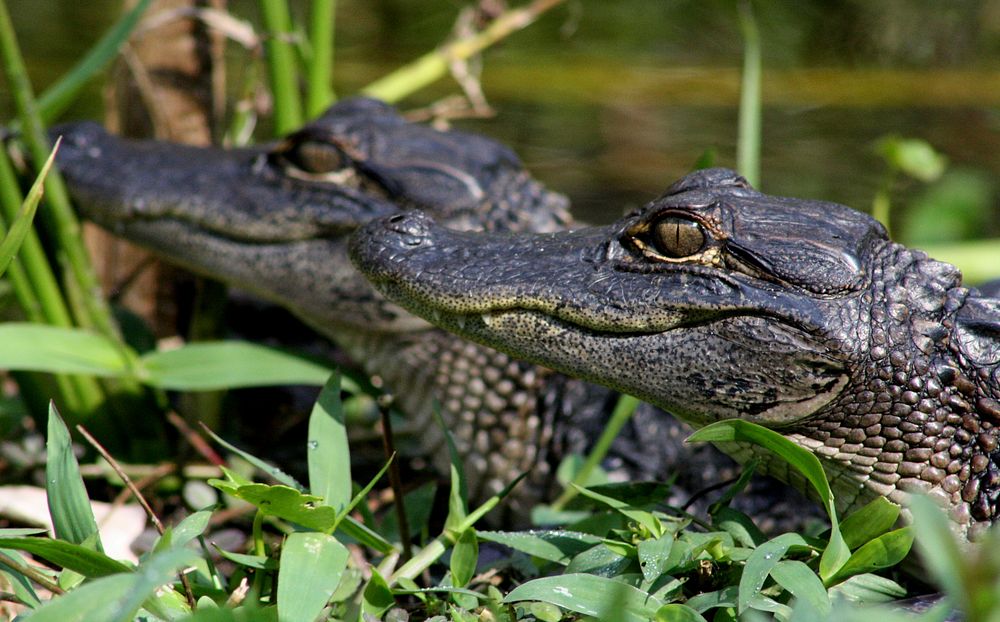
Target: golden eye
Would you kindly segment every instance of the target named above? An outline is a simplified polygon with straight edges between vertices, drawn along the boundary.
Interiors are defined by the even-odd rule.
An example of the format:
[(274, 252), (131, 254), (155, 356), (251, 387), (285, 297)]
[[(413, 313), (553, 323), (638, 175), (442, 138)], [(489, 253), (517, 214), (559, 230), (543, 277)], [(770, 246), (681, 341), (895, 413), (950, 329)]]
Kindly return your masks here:
[(706, 240), (706, 236), (700, 224), (694, 221), (674, 216), (665, 216), (655, 223), (652, 230), (652, 238), (657, 251), (669, 258), (681, 258), (691, 256), (702, 250)]
[(285, 158), (295, 166), (306, 173), (321, 174), (336, 172), (348, 166), (348, 160), (338, 147), (328, 142), (313, 140), (303, 140), (291, 146), (284, 154)]

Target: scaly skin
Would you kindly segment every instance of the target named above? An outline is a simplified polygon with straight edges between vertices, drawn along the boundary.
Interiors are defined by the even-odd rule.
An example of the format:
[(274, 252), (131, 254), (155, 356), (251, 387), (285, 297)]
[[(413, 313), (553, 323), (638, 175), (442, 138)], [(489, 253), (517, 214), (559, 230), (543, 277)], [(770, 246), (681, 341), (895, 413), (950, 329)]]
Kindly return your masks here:
[[(471, 233), (446, 229), (421, 212), (396, 215), (366, 225), (352, 237), (351, 257), (378, 289), (404, 307), (443, 328), (516, 356), (644, 398), (697, 427), (722, 419), (740, 418), (773, 428), (817, 455), (828, 472), (840, 510), (847, 511), (881, 494), (901, 503), (911, 491), (927, 492), (948, 509), (957, 532), (973, 539), (996, 518), (1000, 493), (998, 430), (1000, 419), (1000, 301), (963, 287), (958, 269), (888, 240), (884, 228), (870, 217), (840, 205), (767, 196), (756, 191), (732, 171), (716, 169), (695, 173), (677, 182), (663, 196), (611, 226), (550, 234)], [(758, 454), (768, 473), (804, 489), (806, 484), (756, 447), (731, 444), (722, 448), (741, 462)]]
[[(370, 100), (348, 100), (333, 107), (320, 118), (276, 144), (240, 150), (206, 149), (157, 142), (121, 140), (90, 123), (54, 129), (65, 136), (57, 161), (84, 216), (172, 261), (283, 305), (338, 344), (371, 374), (380, 374), (408, 417), (408, 430), (418, 436), (425, 454), (447, 473), (447, 455), (431, 409), (436, 399), (464, 457), (473, 500), (480, 500), (500, 490), (522, 471), (531, 472), (508, 504), (507, 522), (526, 524), (529, 507), (552, 491), (554, 466), (568, 453), (585, 451), (598, 436), (617, 396), (603, 387), (574, 380), (458, 338), (407, 313), (378, 294), (352, 266), (346, 256), (347, 235), (369, 220), (411, 208), (422, 209), (454, 228), (552, 232), (570, 225), (565, 199), (534, 182), (509, 150), (481, 137), (406, 123), (389, 106)], [(686, 427), (665, 424), (663, 414), (644, 404), (613, 446), (608, 464), (621, 477), (637, 479), (665, 478), (679, 470), (681, 487), (691, 492), (732, 474), (732, 464), (713, 451), (683, 447)], [(748, 511), (773, 514), (773, 495), (751, 501)]]

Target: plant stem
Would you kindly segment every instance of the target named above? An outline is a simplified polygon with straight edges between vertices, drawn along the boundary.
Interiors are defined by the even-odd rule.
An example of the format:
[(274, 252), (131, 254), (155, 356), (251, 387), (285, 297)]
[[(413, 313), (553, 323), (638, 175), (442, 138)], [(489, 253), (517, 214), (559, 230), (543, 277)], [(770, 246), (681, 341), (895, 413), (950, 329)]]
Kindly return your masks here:
[(306, 110), (308, 118), (313, 118), (321, 114), (335, 99), (335, 94), (331, 85), (334, 51), (336, 0), (314, 0), (312, 4), (309, 38), (312, 50), (312, 54), (307, 70), (307, 82), (308, 86)]
[(742, 0), (739, 4), (739, 21), (744, 40), (744, 54), (741, 84), (739, 115), (739, 130), (737, 150), (737, 169), (754, 187), (760, 183), (761, 116), (761, 79), (762, 69), (760, 37), (750, 0)]
[(275, 133), (281, 135), (291, 132), (302, 124), (302, 106), (297, 82), (298, 74), (290, 39), (292, 35), (291, 20), (287, 3), (283, 0), (261, 0), (262, 16), (266, 33), (265, 50), (274, 101), (274, 111)]
[[(571, 483), (585, 487), (591, 474), (604, 458), (621, 429), (634, 413), (640, 402), (637, 398), (622, 393), (607, 424), (578, 472)], [(562, 510), (566, 504), (578, 494), (578, 490), (572, 485), (566, 487), (552, 505), (553, 510)]]
[(469, 58), (509, 35), (530, 25), (543, 13), (563, 2), (563, 0), (535, 0), (528, 5), (507, 11), (496, 18), (485, 29), (473, 36), (449, 43), (427, 54), (372, 83), (361, 90), (363, 94), (394, 103), (446, 75), (452, 62)]

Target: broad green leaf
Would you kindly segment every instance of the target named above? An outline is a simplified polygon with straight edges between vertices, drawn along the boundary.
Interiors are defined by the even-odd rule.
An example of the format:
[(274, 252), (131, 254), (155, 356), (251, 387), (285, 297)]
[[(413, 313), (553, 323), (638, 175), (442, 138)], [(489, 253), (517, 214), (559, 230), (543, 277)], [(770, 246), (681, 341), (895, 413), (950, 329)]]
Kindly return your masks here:
[(727, 506), (719, 506), (712, 512), (713, 520), (713, 526), (730, 534), (737, 543), (747, 547), (755, 547), (766, 541), (766, 537), (747, 515)]
[(59, 147), (58, 139), (44, 165), (38, 174), (10, 227), (6, 235), (0, 243), (0, 276), (2, 276), (11, 262), (17, 254), (26, 235), (30, 231), (36, 210), (43, 193), (44, 185), (44, 180), (51, 168), (54, 159)]
[(439, 405), (435, 404), (433, 410), (436, 423), (441, 429), (444, 435), (449, 452), (450, 476), (449, 511), (445, 521), (445, 531), (456, 537), (463, 530), (462, 523), (464, 523), (468, 513), (468, 491), (464, 473), (463, 462), (455, 444), (453, 436), (442, 418)]
[(50, 402), (47, 431), (46, 452), (46, 489), (50, 512), (56, 537), (74, 544), (81, 544), (89, 538), (94, 537), (97, 550), (102, 551), (98, 529), (86, 489), (79, 471), (79, 465), (73, 452), (70, 435), (54, 404)]
[(635, 554), (629, 555), (616, 548), (611, 548), (607, 542), (603, 542), (575, 556), (565, 568), (565, 572), (569, 574), (578, 573), (585, 573), (607, 577), (612, 577), (621, 574), (636, 562)]
[(91, 622), (97, 620), (111, 622), (118, 608), (117, 604), (129, 594), (133, 587), (133, 577), (126, 572), (93, 580), (47, 602), (32, 613), (31, 619), (35, 622)]
[(341, 511), (345, 509), (351, 501), (352, 484), (351, 477), (350, 454), (344, 419), (344, 414), (340, 397), (340, 374), (334, 373), (330, 377), (314, 404), (309, 420), (307, 454), (310, 492), (322, 498), (324, 503)]
[(689, 599), (687, 605), (698, 612), (701, 613), (713, 608), (736, 608), (739, 594), (739, 588), (735, 585), (731, 585), (716, 591), (699, 594)]
[(478, 536), (482, 540), (499, 543), (532, 556), (564, 565), (568, 564), (573, 557), (601, 542), (601, 538), (588, 534), (578, 532), (559, 530), (544, 531), (504, 532), (482, 531), (478, 532)]
[(547, 577), (526, 582), (512, 590), (504, 599), (505, 603), (524, 601), (539, 601), (551, 603), (564, 609), (602, 620), (614, 620), (618, 622), (647, 622), (655, 617), (663, 603), (631, 585), (613, 579), (587, 574), (565, 574), (560, 576)]
[(640, 541), (637, 546), (637, 554), (643, 576), (646, 582), (650, 583), (666, 572), (671, 558), (670, 554), (674, 543), (674, 534), (667, 533), (657, 538)]
[(787, 462), (801, 473), (811, 484), (819, 496), (829, 516), (831, 523), (831, 537), (820, 559), (820, 575), (825, 581), (835, 574), (850, 556), (850, 551), (846, 545), (841, 534), (832, 490), (821, 464), (813, 453), (797, 445), (780, 434), (757, 424), (737, 419), (731, 419), (717, 422), (701, 428), (688, 438), (689, 442), (701, 441), (753, 443), (767, 449)]
[(800, 601), (806, 601), (812, 610), (826, 616), (831, 610), (831, 603), (824, 585), (814, 571), (801, 561), (793, 560), (782, 560), (771, 569), (770, 575), (779, 585)]
[(166, 389), (190, 391), (205, 391), (254, 386), (287, 385), (323, 385), (329, 378), (333, 370), (328, 366), (310, 360), (285, 350), (242, 341), (192, 342), (177, 349), (153, 352), (142, 356), (140, 360), (145, 381), (151, 385)]
[(833, 584), (854, 575), (861, 574), (895, 566), (908, 554), (913, 543), (914, 535), (911, 527), (905, 527), (884, 534), (867, 542), (857, 550), (831, 579), (828, 583)]
[(212, 514), (212, 512), (207, 510), (195, 512), (185, 518), (173, 528), (172, 546), (177, 547), (183, 546), (203, 534), (209, 525)]
[(911, 495), (910, 508), (913, 519), (912, 526), (917, 546), (925, 565), (937, 584), (948, 594), (959, 607), (967, 611), (970, 604), (962, 579), (966, 577), (965, 564), (965, 555), (957, 542), (952, 532), (950, 523), (943, 511), (924, 495)]
[(0, 368), (9, 370), (34, 371), (53, 373), (76, 373), (116, 377), (128, 375), (128, 367), (117, 345), (106, 337), (81, 329), (26, 323), (9, 322), (0, 324), (0, 343), (4, 344), (0, 351)]
[(169, 590), (156, 597), (157, 590), (174, 580), (178, 571), (199, 561), (199, 557), (194, 551), (183, 549), (176, 549), (169, 551), (155, 554), (143, 560), (135, 570), (129, 573), (132, 583), (128, 592), (118, 600), (112, 619), (123, 622), (131, 622), (140, 608), (144, 607), (159, 617), (166, 617), (168, 611), (177, 608), (173, 606), (168, 609), (164, 605), (171, 600)]
[(362, 612), (378, 618), (383, 613), (395, 604), (394, 596), (385, 579), (373, 568), (371, 577), (363, 592)]
[(349, 553), (346, 547), (329, 534), (297, 532), (287, 538), (281, 552), (277, 599), (278, 613), (280, 622), (314, 622), (333, 594), (347, 565)]
[(788, 549), (793, 545), (808, 546), (806, 542), (800, 535), (792, 533), (786, 533), (758, 546), (746, 561), (739, 584), (738, 608), (740, 615), (750, 607), (752, 602), (759, 597), (765, 581), (777, 563), (781, 561)]
[(112, 622), (126, 622), (132, 620), (145, 601), (154, 612), (157, 604), (151, 599), (158, 588), (172, 580), (178, 569), (195, 562), (197, 557), (193, 551), (177, 550), (152, 556), (134, 572), (125, 572), (90, 581), (57, 598), (53, 599), (32, 613), (31, 619), (37, 622), (89, 622), (98, 620)]
[(866, 603), (878, 603), (894, 601), (903, 598), (907, 593), (906, 589), (891, 579), (872, 574), (862, 574), (853, 576), (827, 590), (831, 597), (843, 597), (855, 602)]
[(453, 583), (456, 587), (465, 587), (474, 576), (478, 560), (478, 540), (474, 528), (468, 528), (461, 533), (454, 544), (450, 560), (450, 567)]
[(39, 112), (45, 122), (52, 122), (68, 107), (84, 85), (118, 55), (120, 46), (126, 41), (152, 0), (140, 0), (112, 26), (90, 50), (79, 60), (75, 66), (41, 94), (37, 101)]
[[(320, 497), (303, 493), (293, 488), (282, 485), (268, 485), (256, 483), (237, 487), (233, 490), (226, 490), (231, 494), (250, 503), (258, 508), (266, 515), (275, 516), (318, 531), (329, 531), (336, 525), (338, 516), (336, 509), (322, 504)], [(208, 483), (214, 484), (214, 480)]]
[(699, 613), (687, 605), (679, 604), (666, 604), (656, 611), (655, 616), (655, 622), (707, 622), (705, 618)]
[(130, 566), (115, 560), (102, 553), (83, 546), (62, 540), (37, 537), (27, 537), (25, 538), (0, 538), (0, 548), (7, 548), (26, 552), (46, 560), (60, 567), (71, 570), (87, 577), (94, 578), (131, 570)]
[(852, 550), (889, 531), (895, 524), (900, 514), (900, 507), (884, 497), (876, 497), (873, 501), (853, 512), (841, 521), (840, 528), (846, 545)]

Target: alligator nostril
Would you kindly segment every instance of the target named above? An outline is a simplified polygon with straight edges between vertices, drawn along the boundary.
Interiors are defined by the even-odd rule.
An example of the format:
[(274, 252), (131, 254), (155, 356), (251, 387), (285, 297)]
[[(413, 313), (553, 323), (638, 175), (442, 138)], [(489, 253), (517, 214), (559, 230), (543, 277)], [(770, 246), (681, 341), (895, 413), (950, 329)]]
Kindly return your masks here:
[(429, 228), (428, 229), (429, 220), (422, 214), (418, 212), (406, 212), (408, 213), (395, 214), (387, 218), (384, 222), (386, 229), (398, 235), (403, 244), (410, 246), (416, 246), (422, 244), (428, 234)]

